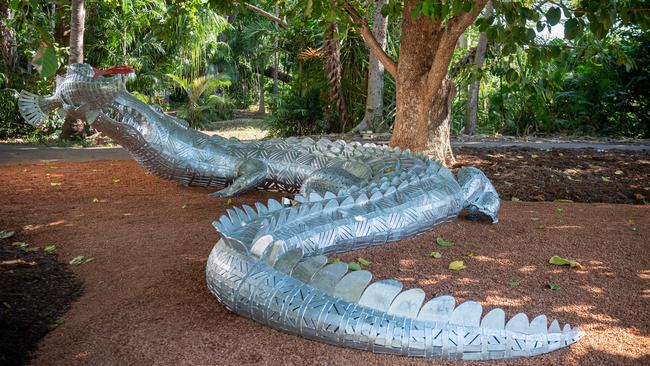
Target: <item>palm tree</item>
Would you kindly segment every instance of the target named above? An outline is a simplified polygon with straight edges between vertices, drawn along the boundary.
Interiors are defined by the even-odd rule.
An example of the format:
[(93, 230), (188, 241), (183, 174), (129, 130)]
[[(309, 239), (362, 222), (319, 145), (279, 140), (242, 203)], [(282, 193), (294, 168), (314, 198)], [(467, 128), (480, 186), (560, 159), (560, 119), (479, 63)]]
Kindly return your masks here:
[(342, 69), (340, 55), (340, 45), (338, 37), (338, 28), (336, 23), (332, 22), (327, 28), (325, 32), (325, 41), (324, 48), (325, 60), (324, 58), (326, 76), (329, 83), (329, 90), (330, 100), (336, 107), (341, 126), (342, 132), (345, 132), (348, 118), (347, 107), (343, 93), (343, 89), (341, 83), (341, 79)]
[(204, 126), (205, 117), (204, 112), (211, 109), (218, 113), (227, 115), (228, 111), (232, 110), (231, 103), (227, 98), (212, 94), (216, 89), (228, 87), (231, 83), (228, 77), (221, 75), (207, 75), (198, 77), (193, 79), (180, 77), (173, 74), (166, 74), (175, 84), (178, 87), (183, 90), (188, 98), (188, 102), (185, 108), (180, 111), (179, 116), (184, 119), (194, 128), (200, 128)]
[[(69, 63), (83, 63), (84, 57), (83, 48), (84, 44), (85, 12), (84, 0), (72, 0), (71, 5), (71, 18), (70, 33), (69, 56)], [(83, 121), (68, 117), (65, 119), (60, 136), (60, 138), (69, 138), (73, 136), (81, 136), (85, 137), (85, 127)]]

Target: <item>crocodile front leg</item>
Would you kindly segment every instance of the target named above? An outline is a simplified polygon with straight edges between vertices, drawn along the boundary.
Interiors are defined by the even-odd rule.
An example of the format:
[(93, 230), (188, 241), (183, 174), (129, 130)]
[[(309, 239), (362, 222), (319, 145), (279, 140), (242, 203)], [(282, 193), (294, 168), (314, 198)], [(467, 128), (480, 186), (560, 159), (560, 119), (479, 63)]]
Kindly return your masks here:
[(231, 185), (219, 191), (212, 193), (211, 196), (218, 197), (230, 197), (238, 195), (247, 191), (259, 185), (263, 180), (267, 178), (268, 172), (268, 168), (266, 164), (258, 160), (252, 159), (245, 160), (237, 166), (236, 171), (235, 178)]

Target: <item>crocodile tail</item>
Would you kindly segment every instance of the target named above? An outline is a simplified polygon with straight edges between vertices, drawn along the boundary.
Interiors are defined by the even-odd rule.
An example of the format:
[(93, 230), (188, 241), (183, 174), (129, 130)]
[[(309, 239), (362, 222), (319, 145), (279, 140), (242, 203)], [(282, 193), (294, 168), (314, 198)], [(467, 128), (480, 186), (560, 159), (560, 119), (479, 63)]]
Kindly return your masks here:
[(489, 217), (493, 224), (498, 222), (497, 216), (500, 206), (500, 202), (498, 194), (490, 181), (481, 170), (473, 167), (462, 167), (457, 174), (457, 178), (463, 194), (463, 207), (469, 211), (469, 217), (475, 219), (479, 218), (482, 216)]
[(41, 127), (47, 119), (47, 115), (54, 109), (60, 106), (60, 102), (53, 97), (43, 97), (33, 93), (23, 90), (22, 90), (19, 96), (18, 102), (19, 112), (26, 122), (35, 127)]
[(549, 326), (546, 314), (533, 317), (520, 313), (507, 320), (504, 310), (496, 308), (484, 313), (482, 305), (474, 301), (467, 301), (457, 305), (456, 299), (450, 296), (438, 296), (426, 301), (424, 290), (417, 288), (405, 289), (399, 280), (381, 280), (372, 282), (372, 273), (366, 270), (350, 271), (344, 262), (331, 262), (323, 255), (303, 257), (301, 250), (292, 250), (272, 261), (260, 260), (227, 244), (223, 238), (213, 249), (207, 262), (206, 277), (209, 289), (229, 310), (280, 330), (336, 345), (381, 353), (407, 356), (473, 360), (506, 359), (539, 355), (572, 345), (585, 335), (583, 331), (568, 324), (562, 328), (556, 319)]

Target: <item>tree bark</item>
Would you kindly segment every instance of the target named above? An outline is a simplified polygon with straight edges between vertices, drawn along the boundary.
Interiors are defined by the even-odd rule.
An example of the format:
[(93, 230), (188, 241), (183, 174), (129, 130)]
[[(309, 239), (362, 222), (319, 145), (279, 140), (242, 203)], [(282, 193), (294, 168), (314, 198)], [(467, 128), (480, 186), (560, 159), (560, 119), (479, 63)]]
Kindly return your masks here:
[[(0, 22), (0, 50), (4, 63), (9, 71), (15, 71), (17, 59), (17, 48), (14, 30), (8, 26), (8, 22), (13, 19), (13, 13), (10, 8), (10, 4), (9, 0), (0, 0), (0, 13), (1, 17)], [(12, 77), (11, 72), (7, 75), (7, 78)]]
[[(84, 59), (83, 50), (83, 46), (85, 22), (85, 11), (84, 0), (72, 0), (71, 7), (71, 26), (70, 33), (69, 56), (69, 64), (78, 63), (83, 63)], [(60, 136), (60, 138), (66, 139), (75, 136), (86, 137), (87, 133), (83, 121), (68, 117), (65, 119)]]
[[(448, 69), (458, 38), (477, 16), (472, 13), (463, 13), (448, 20), (444, 29), (439, 22), (434, 23), (427, 17), (412, 19), (411, 12), (420, 0), (406, 0), (404, 8), (400, 52), (400, 58), (397, 66), (396, 89), (397, 109), (394, 130), (389, 144), (417, 151), (430, 151), (434, 158), (446, 164), (453, 163), (449, 138), (449, 98), (452, 93), (453, 85), (448, 74)], [(477, 0), (478, 10), (482, 8), (488, 0)]]
[[(384, 66), (374, 54), (370, 51), (368, 69), (368, 80), (366, 106), (364, 118), (353, 130), (358, 131), (368, 130), (377, 131), (383, 119), (384, 79)], [(376, 0), (375, 4), (373, 26), (372, 33), (380, 47), (385, 51), (387, 31), (388, 19), (381, 14), (381, 10), (384, 5), (388, 3), (388, 0)]]
[(71, 7), (71, 19), (70, 42), (69, 46), (70, 50), (69, 59), (69, 63), (83, 63), (84, 59), (84, 41), (85, 19), (85, 9), (84, 0), (72, 0)]
[(259, 83), (259, 106), (258, 113), (262, 114), (266, 114), (265, 107), (265, 98), (264, 81), (264, 77), (262, 74), (258, 73)]
[[(472, 136), (475, 132), (478, 120), (478, 104), (480, 84), (480, 78), (477, 78), (471, 82), (469, 88), (465, 121), (464, 133)], [(485, 32), (480, 32), (474, 60), (475, 65), (479, 70), (483, 68), (484, 60), (487, 48), (487, 37)], [(485, 7), (484, 12), (485, 16), (490, 16), (493, 11), (493, 6), (492, 1), (488, 1)]]
[(340, 59), (340, 45), (338, 37), (338, 27), (333, 21), (326, 30), (325, 35), (325, 70), (329, 85), (329, 95), (331, 103), (335, 106), (340, 122), (341, 132), (345, 132), (348, 120), (347, 111), (347, 106), (345, 100), (341, 83), (342, 67)]
[(443, 81), (433, 100), (433, 104), (429, 111), (429, 119), (428, 123), (430, 127), (429, 131), (427, 154), (431, 156), (435, 159), (448, 166), (455, 164), (456, 161), (452, 151), (450, 142), (451, 128), (450, 120), (453, 101), (456, 94), (456, 90), (452, 78), (448, 75)]
[[(277, 102), (278, 94), (278, 79), (279, 61), (278, 42), (276, 39), (275, 46), (274, 56), (273, 77), (273, 105), (275, 106)], [(277, 3), (275, 5), (275, 16), (279, 19), (279, 7)], [(276, 30), (280, 27), (276, 22), (275, 26)]]

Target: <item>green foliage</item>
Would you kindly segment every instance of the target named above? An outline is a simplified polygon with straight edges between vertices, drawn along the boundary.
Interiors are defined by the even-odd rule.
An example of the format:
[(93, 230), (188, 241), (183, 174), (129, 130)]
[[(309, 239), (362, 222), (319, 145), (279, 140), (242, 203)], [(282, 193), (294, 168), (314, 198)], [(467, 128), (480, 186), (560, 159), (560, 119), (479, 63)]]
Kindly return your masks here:
[(54, 47), (46, 44), (41, 44), (38, 51), (33, 59), (35, 65), (39, 66), (39, 75), (44, 78), (52, 76), (55, 74), (59, 67), (59, 61)]
[(23, 121), (19, 113), (17, 104), (18, 94), (16, 90), (12, 89), (2, 89), (0, 92), (0, 138), (4, 139), (30, 132), (34, 130), (31, 126), (27, 126)]
[(329, 125), (324, 118), (323, 103), (322, 101), (325, 97), (322, 92), (326, 87), (326, 82), (320, 82), (302, 90), (298, 88), (291, 88), (285, 93), (280, 96), (277, 106), (272, 115), (268, 120), (272, 134), (278, 136), (291, 136), (321, 133), (328, 130)]
[(188, 100), (188, 104), (179, 110), (179, 117), (186, 120), (192, 128), (203, 128), (210, 121), (215, 120), (231, 118), (234, 107), (233, 103), (226, 97), (212, 94), (215, 90), (225, 88), (231, 84), (230, 80), (224, 75), (208, 75), (190, 79), (171, 74), (165, 75), (170, 78), (176, 85), (184, 91)]
[[(646, 51), (650, 45), (650, 41), (640, 29), (632, 27), (611, 34), (601, 40), (589, 34), (585, 34), (574, 40), (570, 46), (563, 40), (554, 40), (535, 50), (506, 56), (493, 48), (483, 75), (484, 83), (482, 87), (478, 130), (482, 133), (527, 134), (547, 134), (560, 133), (628, 136), (641, 138), (650, 136), (650, 127), (646, 122), (650, 113), (649, 95), (650, 57)], [(466, 102), (466, 94), (461, 92), (454, 104), (452, 118), (452, 128), (459, 132), (462, 127)]]
[[(323, 45), (324, 27), (335, 20), (339, 28), (344, 95), (352, 125), (364, 116), (368, 52), (358, 30), (342, 7), (327, 0), (299, 0), (279, 3), (280, 18), (286, 19), (289, 27), (283, 28), (229, 0), (193, 0), (184, 2), (155, 0), (101, 0), (87, 3), (90, 15), (86, 20), (85, 51), (87, 62), (101, 68), (122, 64), (132, 65), (139, 77), (129, 79), (127, 86), (141, 100), (168, 107), (170, 101), (184, 103), (178, 114), (197, 128), (214, 119), (231, 118), (233, 107), (247, 108), (259, 99), (259, 88), (265, 88), (267, 96), (273, 92), (271, 78), (259, 76), (274, 65), (274, 55), (278, 52), (280, 69), (293, 79), (279, 85), (279, 97), (269, 103), (273, 112), (271, 119), (276, 134), (289, 135), (340, 131), (341, 124), (327, 96), (327, 85), (321, 58), (303, 61), (297, 56), (308, 47), (317, 50)], [(579, 0), (571, 2), (530, 2), (494, 0), (495, 14), (478, 18), (466, 32), (475, 41), (479, 31), (486, 32), (493, 45), (484, 70), (469, 68), (455, 79), (460, 91), (453, 107), (452, 128), (462, 129), (466, 95), (463, 91), (468, 82), (482, 78), (478, 132), (527, 133), (581, 133), (648, 137), (650, 66), (647, 31), (650, 15), (643, 0)], [(0, 59), (0, 88), (25, 89), (40, 94), (50, 94), (55, 80), (50, 76), (60, 71), (66, 60), (70, 17), (68, 4), (37, 1), (9, 1), (14, 17), (5, 22), (15, 35), (17, 54), (15, 65)], [(15, 92), (2, 90), (0, 97), (0, 138), (23, 137), (42, 140), (56, 131), (61, 119), (54, 115), (45, 131), (36, 130), (23, 123), (16, 109)], [(478, 10), (474, 0), (420, 0), (408, 17), (425, 17), (445, 28), (453, 17)], [(389, 0), (382, 10), (389, 20), (387, 54), (398, 59), (404, 0)], [(200, 75), (230, 75), (231, 85), (206, 83), (187, 88), (177, 81), (175, 90), (165, 74), (182, 75), (193, 82), (201, 79)], [(387, 75), (385, 81), (383, 129), (389, 130), (395, 115), (395, 81)], [(372, 21), (373, 4), (358, 0), (349, 0), (363, 18)], [(553, 26), (563, 29), (564, 40), (546, 40)], [(272, 13), (275, 2), (252, 2)], [(454, 59), (459, 60), (466, 49), (458, 52)]]

